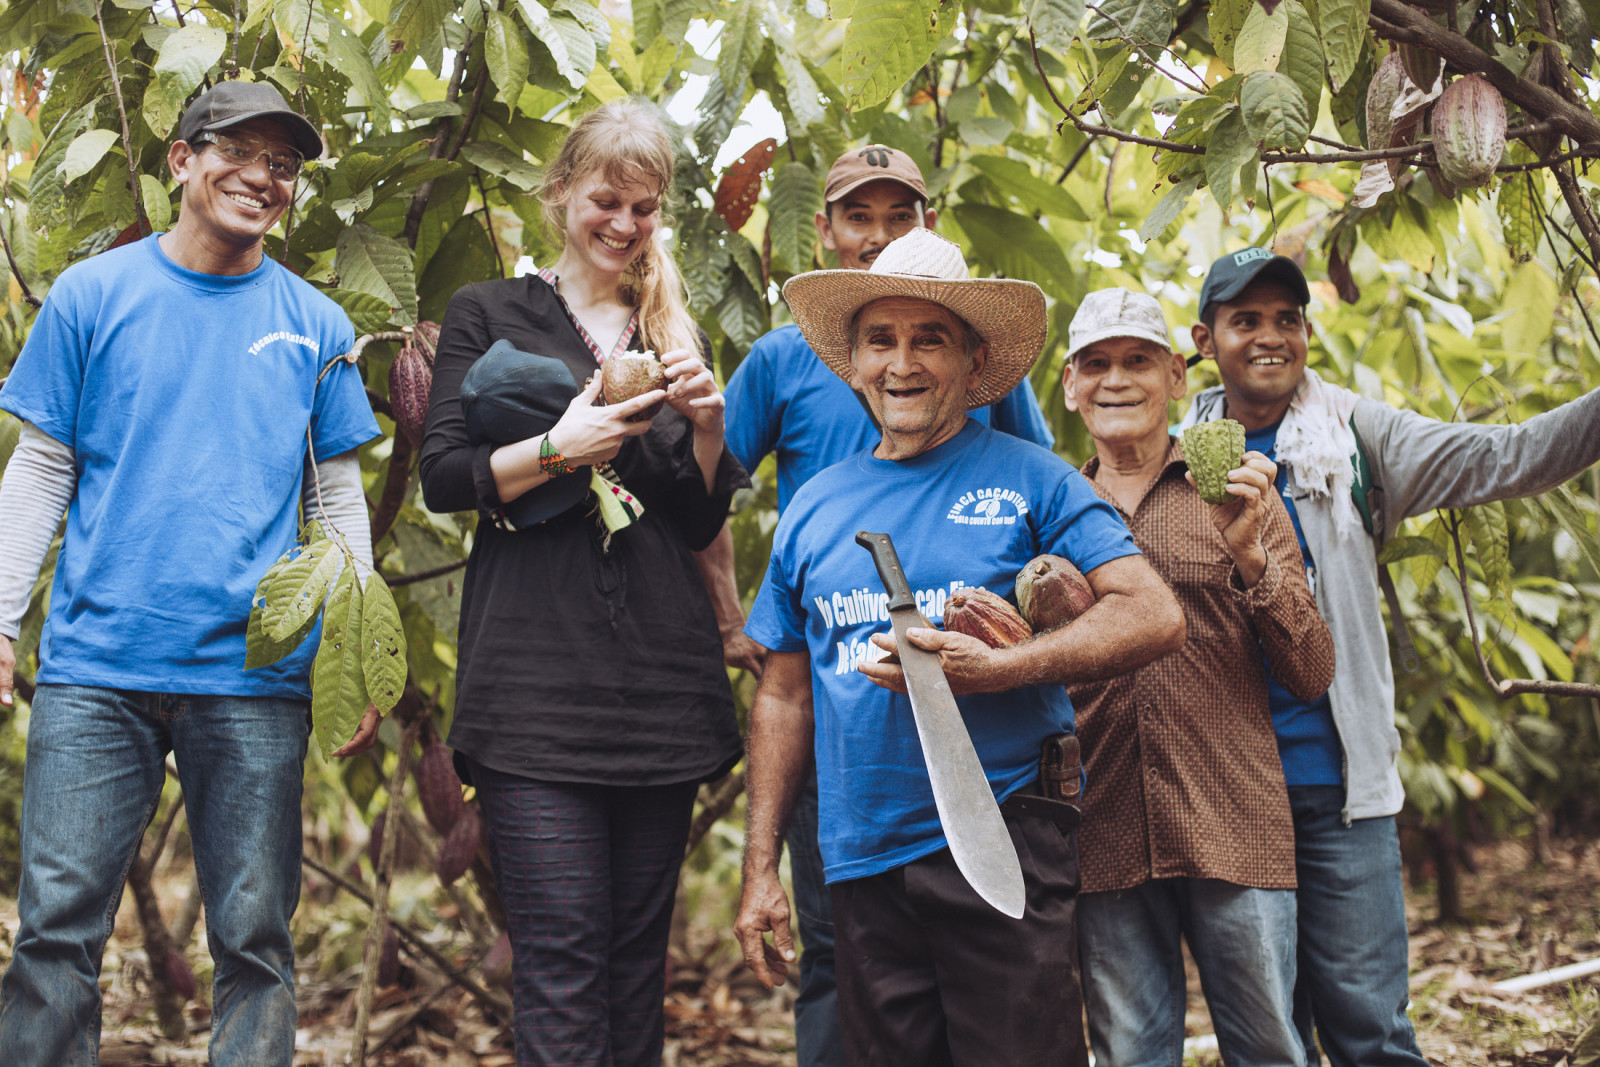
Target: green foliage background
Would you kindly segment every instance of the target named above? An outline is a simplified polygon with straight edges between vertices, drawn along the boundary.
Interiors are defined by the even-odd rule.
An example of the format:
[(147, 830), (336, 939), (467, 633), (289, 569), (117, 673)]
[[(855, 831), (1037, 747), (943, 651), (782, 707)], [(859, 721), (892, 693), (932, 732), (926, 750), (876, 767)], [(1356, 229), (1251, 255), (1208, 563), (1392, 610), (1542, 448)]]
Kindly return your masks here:
[[(16, 265), (0, 329), (0, 364), (13, 361), (34, 313), (22, 287), (41, 297), (66, 265), (174, 217), (180, 201), (163, 159), (181, 109), (196, 90), (228, 75), (273, 82), (313, 118), (329, 149), (301, 180), (293, 216), (268, 239), (269, 251), (342, 304), (362, 333), (438, 319), (458, 286), (554, 259), (531, 191), (571, 122), (594, 104), (631, 93), (665, 104), (704, 89), (687, 127), (670, 211), (674, 245), (724, 380), (758, 336), (788, 319), (776, 292), (787, 277), (826, 262), (811, 229), (827, 165), (847, 147), (873, 141), (905, 149), (924, 169), (943, 233), (961, 242), (976, 273), (1033, 279), (1051, 299), (1051, 340), (1031, 379), (1067, 459), (1083, 461), (1088, 442), (1061, 405), (1061, 337), (1084, 293), (1121, 284), (1159, 296), (1185, 345), (1203, 268), (1222, 251), (1269, 242), (1304, 261), (1315, 291), (1313, 365), (1336, 382), (1437, 417), (1514, 422), (1559, 405), (1600, 381), (1600, 338), (1591, 322), (1600, 241), (1584, 159), (1600, 142), (1592, 109), (1596, 0), (1448, 0), (1398, 11), (1397, 0), (1284, 0), (1270, 12), (1252, 0), (973, 0), (603, 0), (104, 0), (12, 0), (0, 15), (5, 72), (3, 229)], [(1477, 669), (1445, 517), (1422, 516), (1403, 529), (1394, 569), (1423, 666), (1399, 679), (1404, 771), (1413, 818), (1502, 832), (1543, 813), (1592, 826), (1600, 783), (1600, 706), (1588, 698), (1497, 697)], [(1541, 500), (1514, 502), (1473, 520), (1465, 574), (1497, 677), (1598, 681), (1594, 478)], [(1484, 188), (1457, 191), (1437, 177), (1427, 119), (1375, 148), (1410, 147), (1372, 206), (1354, 206), (1368, 133), (1366, 90), (1391, 42), (1409, 35), (1449, 57), (1452, 78), (1487, 56), (1508, 93), (1514, 135), (1500, 171)], [(473, 517), (429, 514), (417, 493), (411, 449), (396, 440), (385, 397), (393, 343), (368, 345), (361, 365), (386, 437), (362, 451), (383, 573), (396, 580), (461, 560), (471, 543)], [(458, 575), (394, 585), (409, 654), (408, 691), (447, 725), (453, 704)], [(716, 158), (757, 96), (775, 108), (784, 125), (754, 213), (735, 230), (715, 211)], [(309, 771), (329, 853), (349, 857), (361, 837), (337, 811), (377, 812), (383, 761), (357, 760)], [(753, 595), (775, 521), (770, 469), (735, 520), (741, 589)], [(12, 833), (26, 713), (0, 715), (0, 838)], [(31, 679), (49, 584), (46, 568), (18, 645), (20, 674)], [(726, 826), (696, 863), (726, 871), (738, 830)], [(14, 885), (14, 841), (0, 840), (0, 890)], [(17, 425), (0, 425), (0, 462), (11, 452)], [(1196, 389), (1216, 380), (1204, 364), (1190, 378)]]

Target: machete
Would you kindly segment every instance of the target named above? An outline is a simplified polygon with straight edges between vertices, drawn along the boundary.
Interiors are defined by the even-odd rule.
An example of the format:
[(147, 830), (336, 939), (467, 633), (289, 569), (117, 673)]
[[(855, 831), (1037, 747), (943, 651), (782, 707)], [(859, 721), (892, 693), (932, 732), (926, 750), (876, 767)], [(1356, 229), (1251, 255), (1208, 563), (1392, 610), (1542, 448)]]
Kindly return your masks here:
[(932, 627), (919, 611), (889, 534), (860, 531), (855, 541), (870, 551), (888, 596), (888, 610), (940, 821), (957, 867), (982, 899), (1010, 918), (1022, 918), (1025, 902), (1024, 882), (1015, 848), (936, 653), (919, 648), (910, 642), (906, 632), (912, 627)]

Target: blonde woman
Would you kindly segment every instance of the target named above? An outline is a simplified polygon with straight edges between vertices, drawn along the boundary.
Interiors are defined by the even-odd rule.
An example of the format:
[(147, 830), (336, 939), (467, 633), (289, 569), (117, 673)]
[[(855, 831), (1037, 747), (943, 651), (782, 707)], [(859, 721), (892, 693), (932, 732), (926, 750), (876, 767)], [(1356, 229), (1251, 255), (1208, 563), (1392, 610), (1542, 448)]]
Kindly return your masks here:
[[(449, 737), (460, 767), (477, 789), (513, 943), (518, 1064), (654, 1065), (662, 1054), (664, 965), (673, 900), (697, 785), (730, 769), (742, 751), (715, 616), (691, 552), (708, 544), (724, 522), (733, 491), (748, 481), (723, 444), (723, 399), (705, 362), (704, 339), (686, 312), (680, 276), (661, 240), (661, 206), (673, 171), (674, 145), (650, 107), (621, 100), (592, 111), (577, 123), (547, 172), (541, 195), (547, 225), (563, 246), (556, 263), (522, 278), (466, 286), (453, 297), (442, 328), (421, 465), (425, 501), (434, 511), (478, 510), (480, 518), (463, 586), (455, 719)], [(511, 356), (570, 380), (543, 432), (510, 442), (477, 440), (461, 400), (468, 369), (499, 341), (508, 341), (484, 362)], [(669, 385), (624, 403), (604, 407), (598, 393), (603, 362), (640, 347), (662, 353)], [(498, 374), (492, 388), (531, 391), (508, 402), (551, 406), (543, 378)], [(625, 527), (605, 512), (591, 486), (630, 504)], [(666, 406), (650, 420), (626, 421), (663, 398)]]

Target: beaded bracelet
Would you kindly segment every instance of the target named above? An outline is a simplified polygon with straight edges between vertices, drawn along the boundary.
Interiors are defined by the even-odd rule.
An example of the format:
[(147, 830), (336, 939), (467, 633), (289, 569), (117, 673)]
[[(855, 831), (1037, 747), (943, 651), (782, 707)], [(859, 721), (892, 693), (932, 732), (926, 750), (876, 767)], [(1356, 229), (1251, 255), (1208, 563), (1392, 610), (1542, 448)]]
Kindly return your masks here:
[(557, 450), (546, 433), (541, 442), (539, 456), (539, 466), (541, 471), (552, 478), (570, 473), (571, 469), (564, 455)]

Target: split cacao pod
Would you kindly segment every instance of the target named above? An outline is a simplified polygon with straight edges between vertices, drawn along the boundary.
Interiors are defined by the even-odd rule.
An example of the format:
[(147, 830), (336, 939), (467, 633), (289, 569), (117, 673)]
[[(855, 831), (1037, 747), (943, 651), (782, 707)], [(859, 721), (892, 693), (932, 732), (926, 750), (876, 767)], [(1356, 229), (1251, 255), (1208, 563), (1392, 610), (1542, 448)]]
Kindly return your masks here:
[(377, 986), (388, 987), (397, 984), (399, 977), (399, 936), (393, 925), (389, 925), (385, 930), (377, 973)]
[(1453, 80), (1434, 105), (1432, 116), (1433, 144), (1440, 171), (1447, 181), (1458, 187), (1481, 186), (1491, 178), (1502, 157), (1506, 144), (1507, 117), (1503, 97), (1481, 74), (1470, 74)]
[[(601, 368), (602, 392), (606, 405), (617, 404), (653, 390), (667, 388), (666, 370), (652, 351), (618, 353), (607, 358)], [(628, 422), (640, 422), (652, 420), (664, 405), (663, 400), (627, 418)]]
[(407, 343), (400, 349), (391, 365), (389, 377), (389, 389), (390, 405), (396, 425), (414, 447), (420, 446), (427, 414), (431, 389), (431, 365), (421, 348)]
[(168, 952), (163, 969), (167, 985), (186, 1002), (196, 995), (197, 985), (194, 974), (183, 953), (174, 947)]
[(1008, 601), (983, 588), (963, 588), (948, 597), (943, 618), (946, 631), (958, 632), (977, 638), (992, 648), (1011, 647), (1030, 637), (1033, 632), (1026, 621)]
[(453, 884), (468, 870), (477, 854), (482, 841), (483, 829), (481, 818), (475, 806), (468, 805), (444, 839), (439, 849), (436, 872), (442, 884), (447, 885)]
[(1245, 449), (1245, 430), (1241, 423), (1230, 419), (1221, 419), (1194, 425), (1183, 432), (1181, 446), (1201, 499), (1210, 504), (1224, 504), (1234, 498), (1226, 492), (1228, 472), (1241, 466)]
[(448, 748), (431, 737), (425, 745), (414, 773), (419, 789), (419, 797), (424, 813), (433, 829), (442, 836), (449, 834), (468, 807), (462, 797), (462, 784), (455, 771)]
[(1031, 561), (1016, 577), (1016, 592), (1020, 613), (1035, 633), (1047, 632), (1069, 623), (1093, 606), (1096, 597), (1085, 577), (1068, 559), (1051, 554), (1043, 554)]

